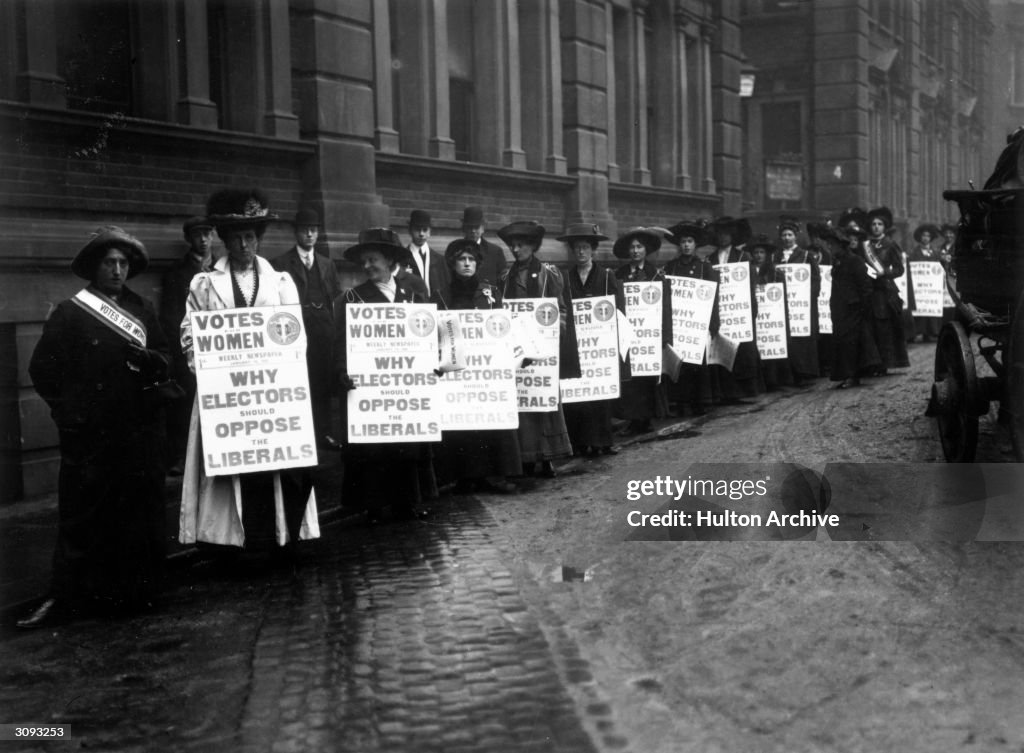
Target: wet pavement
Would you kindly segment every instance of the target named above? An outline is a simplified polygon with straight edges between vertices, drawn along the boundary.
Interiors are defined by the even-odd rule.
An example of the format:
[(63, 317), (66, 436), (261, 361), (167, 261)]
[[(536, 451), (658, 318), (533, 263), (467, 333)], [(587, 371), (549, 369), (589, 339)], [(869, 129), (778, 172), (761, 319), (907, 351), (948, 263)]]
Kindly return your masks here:
[[(503, 562), (500, 537), (488, 512), (472, 497), (443, 499), (428, 522), (399, 526), (331, 525), (319, 541), (307, 543), (297, 572), (250, 554), (225, 566), (199, 559), (176, 569), (173, 584), (157, 613), (118, 620), (85, 619), (59, 628), (23, 633), (6, 628), (0, 646), (0, 701), (6, 721), (71, 724), (71, 741), (79, 747), (109, 751), (165, 749), (267, 751), (596, 751), (585, 724), (610, 748), (625, 749), (599, 699), (589, 707), (591, 720), (580, 722), (572, 695), (592, 679), (574, 644), (557, 634), (550, 641)], [(6, 751), (18, 743), (0, 743)]]

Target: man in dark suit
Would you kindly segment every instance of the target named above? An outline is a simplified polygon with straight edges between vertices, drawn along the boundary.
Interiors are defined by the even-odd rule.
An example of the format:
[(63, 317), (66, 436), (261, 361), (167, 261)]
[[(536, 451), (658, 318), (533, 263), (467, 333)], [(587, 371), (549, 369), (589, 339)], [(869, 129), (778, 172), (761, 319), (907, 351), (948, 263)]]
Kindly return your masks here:
[(314, 425), (318, 446), (323, 446), (325, 436), (332, 434), (332, 412), (334, 319), (333, 302), (340, 293), (340, 286), (334, 264), (324, 256), (316, 254), (315, 247), (319, 234), (319, 217), (315, 209), (301, 208), (293, 222), (296, 244), (292, 249), (270, 261), (275, 269), (289, 273), (295, 282), (302, 306), (303, 320), (307, 336), (307, 364)]
[(500, 247), (484, 238), (485, 222), (482, 208), (477, 206), (465, 207), (462, 223), (464, 238), (473, 241), (478, 245), (480, 252), (480, 261), (477, 267), (477, 278), (495, 285), (499, 280), (501, 275), (508, 266), (504, 253)]
[(422, 210), (414, 210), (409, 219), (408, 228), (412, 243), (407, 247), (413, 261), (408, 265), (410, 273), (422, 279), (426, 287), (428, 297), (435, 290), (446, 288), (450, 280), (450, 272), (442, 254), (430, 250), (428, 242), (432, 228), (432, 221), (429, 213)]
[(185, 314), (190, 283), (197, 273), (208, 271), (213, 263), (214, 227), (207, 219), (196, 216), (185, 221), (181, 230), (190, 249), (163, 275), (162, 282), (159, 320), (168, 344), (170, 359), (170, 375), (185, 390), (185, 396), (166, 406), (169, 458), (169, 475), (180, 476), (183, 471), (191, 411), (196, 392), (196, 378), (189, 368), (181, 347), (181, 324)]

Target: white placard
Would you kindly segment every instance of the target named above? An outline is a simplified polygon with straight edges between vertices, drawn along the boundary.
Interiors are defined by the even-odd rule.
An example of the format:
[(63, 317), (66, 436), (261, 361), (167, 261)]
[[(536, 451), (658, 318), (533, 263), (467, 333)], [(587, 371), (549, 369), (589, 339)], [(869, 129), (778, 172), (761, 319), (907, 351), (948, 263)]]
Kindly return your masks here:
[(942, 317), (943, 293), (945, 289), (944, 270), (939, 262), (927, 261), (913, 261), (909, 262), (911, 282), (913, 286), (915, 308), (912, 312), (913, 316), (922, 317)]
[(832, 265), (819, 265), (821, 281), (818, 298), (818, 317), (819, 333), (824, 334), (832, 334), (833, 330), (832, 324), (830, 303), (832, 284)]
[(720, 333), (735, 343), (752, 342), (754, 337), (750, 285), (750, 266), (747, 261), (714, 265), (720, 276), (718, 305), (720, 322)]
[(227, 475), (316, 465), (317, 457), (305, 356), (306, 341), (300, 305), (227, 309), (213, 312), (195, 311), (190, 313), (197, 382), (197, 395), (205, 471), (207, 476)]
[(513, 319), (513, 328), (519, 336), (528, 340), (527, 352), (531, 353), (532, 364), (516, 369), (516, 380), (518, 407), (519, 412), (549, 412), (557, 410), (559, 402), (559, 359), (560, 313), (556, 300), (549, 298), (522, 298), (503, 301), (503, 306)]
[(686, 277), (667, 276), (671, 287), (672, 346), (683, 362), (699, 365), (704, 361), (709, 335), (709, 327), (717, 286), (717, 282)]
[(560, 382), (560, 391), (562, 402), (567, 403), (614, 399), (619, 396), (618, 345), (618, 335), (616, 323), (616, 309), (614, 296), (597, 296), (573, 301), (574, 319), (581, 374), (581, 378), (565, 379)]
[(625, 310), (626, 316), (633, 328), (634, 337), (629, 351), (630, 369), (631, 376), (659, 376), (661, 371), (663, 285), (661, 281), (624, 282)]
[(755, 292), (758, 304), (757, 325), (757, 345), (761, 358), (765, 360), (784, 359), (788, 357), (785, 303), (785, 291), (783, 283), (770, 283), (756, 286)]
[(799, 264), (781, 264), (776, 267), (784, 273), (786, 282), (787, 312), (789, 332), (791, 337), (808, 337), (812, 335), (811, 306), (811, 281), (812, 273), (810, 264), (803, 263)]
[[(442, 399), (439, 408), (441, 430), (485, 430), (518, 428), (518, 415), (513, 335), (510, 315), (506, 310), (458, 310), (438, 312), (438, 332), (450, 332), (454, 336), (450, 347), (457, 352), (460, 369), (450, 371), (441, 378)], [(458, 323), (453, 327), (445, 326), (450, 322)]]
[(909, 266), (906, 252), (902, 252), (903, 270), (903, 274), (893, 280), (901, 297), (903, 310), (909, 309), (908, 286), (908, 279), (907, 277)]
[(435, 304), (381, 304), (345, 303), (345, 319), (348, 374), (357, 387), (347, 393), (347, 438), (353, 443), (435, 442), (440, 440), (441, 434), (438, 406), (441, 396), (438, 376), (434, 371), (438, 364), (438, 340)]

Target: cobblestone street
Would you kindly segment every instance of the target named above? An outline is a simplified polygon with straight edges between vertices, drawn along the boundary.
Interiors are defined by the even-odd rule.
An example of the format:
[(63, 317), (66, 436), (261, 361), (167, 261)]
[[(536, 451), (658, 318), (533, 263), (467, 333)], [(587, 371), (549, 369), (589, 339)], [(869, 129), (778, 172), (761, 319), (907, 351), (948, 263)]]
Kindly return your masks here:
[[(552, 646), (523, 601), (502, 557), (491, 516), (471, 498), (456, 498), (437, 511), (431, 522), (409, 527), (333, 527), (305, 550), (304, 564), (297, 574), (266, 569), (259, 560), (236, 564), (232, 577), (198, 566), (180, 574), (159, 613), (117, 622), (87, 620), (52, 631), (7, 636), (1, 649), (4, 719), (70, 724), (73, 738), (84, 748), (118, 751), (164, 749), (272, 751), (328, 750), (349, 751), (593, 751), (565, 685), (589, 680), (587, 668), (572, 645)], [(596, 726), (606, 709), (597, 703), (592, 709)], [(604, 736), (614, 745), (614, 731), (604, 722)]]

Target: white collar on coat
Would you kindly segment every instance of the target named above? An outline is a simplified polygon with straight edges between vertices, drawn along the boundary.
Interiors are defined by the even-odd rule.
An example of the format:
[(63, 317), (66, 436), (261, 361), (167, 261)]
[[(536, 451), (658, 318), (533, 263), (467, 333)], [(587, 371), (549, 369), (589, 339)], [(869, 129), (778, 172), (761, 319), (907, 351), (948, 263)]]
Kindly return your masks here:
[[(297, 291), (289, 273), (276, 271), (268, 260), (256, 255), (254, 261), (259, 277), (259, 289), (253, 306), (276, 305), (288, 303), (300, 303)], [(217, 260), (210, 274), (211, 285), (225, 308), (234, 308), (234, 295), (232, 287), (228, 256), (226, 255)]]

